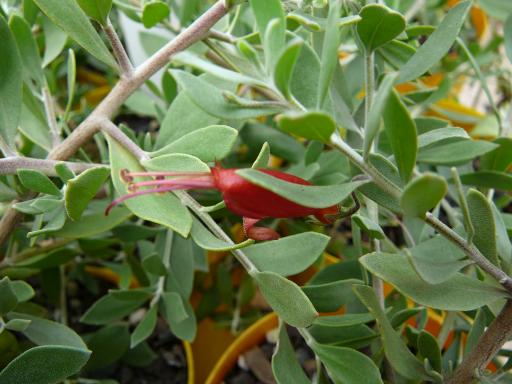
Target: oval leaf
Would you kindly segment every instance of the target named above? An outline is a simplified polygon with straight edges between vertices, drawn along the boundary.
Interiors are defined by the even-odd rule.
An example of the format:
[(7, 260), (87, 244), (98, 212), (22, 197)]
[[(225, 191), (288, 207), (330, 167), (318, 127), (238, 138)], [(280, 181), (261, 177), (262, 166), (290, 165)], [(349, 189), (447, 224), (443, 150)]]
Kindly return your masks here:
[(331, 134), (336, 130), (336, 124), (330, 116), (321, 112), (305, 112), (298, 114), (287, 114), (279, 115), (277, 119), (277, 123), (280, 129), (291, 134), (310, 139), (325, 142), (329, 142)]
[(405, 214), (410, 216), (423, 218), (427, 212), (437, 206), (447, 192), (447, 184), (444, 178), (432, 173), (426, 173), (411, 181), (411, 182), (406, 186), (402, 194), (400, 204)]
[(251, 275), (257, 282), (261, 292), (270, 305), (277, 313), (282, 320), (295, 327), (306, 327), (312, 324), (315, 319), (318, 315), (314, 307), (307, 297), (296, 284), (277, 274), (272, 272), (256, 272)]
[(356, 27), (357, 33), (366, 50), (367, 53), (371, 53), (377, 48), (392, 40), (399, 35), (405, 30), (406, 22), (405, 18), (399, 13), (381, 4), (370, 4), (363, 7), (359, 14), (361, 19)]

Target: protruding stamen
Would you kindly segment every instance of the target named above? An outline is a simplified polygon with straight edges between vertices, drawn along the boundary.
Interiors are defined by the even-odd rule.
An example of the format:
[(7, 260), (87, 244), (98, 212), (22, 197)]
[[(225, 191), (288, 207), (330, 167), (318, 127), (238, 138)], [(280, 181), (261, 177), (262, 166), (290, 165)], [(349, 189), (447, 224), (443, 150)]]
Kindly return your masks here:
[[(151, 171), (147, 172), (126, 172), (126, 176), (131, 178), (132, 181), (134, 177), (154, 177), (158, 178), (167, 177), (193, 177), (208, 176), (212, 175), (208, 172), (170, 172)], [(122, 172), (125, 170), (121, 171)]]
[(134, 191), (141, 187), (154, 186), (168, 186), (179, 185), (183, 187), (183, 189), (189, 189), (197, 188), (201, 189), (208, 188), (214, 188), (212, 179), (209, 176), (208, 178), (188, 179), (167, 179), (157, 180), (143, 181), (135, 183), (131, 183), (128, 187), (130, 191)]
[(127, 169), (122, 169), (120, 172), (120, 176), (122, 180), (128, 183), (132, 181), (133, 181), (133, 177), (131, 175), (129, 170)]

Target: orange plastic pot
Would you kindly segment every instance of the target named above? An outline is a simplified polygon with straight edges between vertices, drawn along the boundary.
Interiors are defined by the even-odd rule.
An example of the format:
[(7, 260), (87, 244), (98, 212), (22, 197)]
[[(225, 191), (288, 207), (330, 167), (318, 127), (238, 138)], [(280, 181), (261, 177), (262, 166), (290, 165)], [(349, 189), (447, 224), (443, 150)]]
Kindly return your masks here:
[(267, 333), (272, 330), (278, 328), (278, 316), (274, 313), (270, 313), (256, 322), (237, 337), (220, 357), (204, 382), (206, 384), (221, 384), (224, 380), (225, 376), (230, 372), (235, 365), (240, 355), (258, 345), (264, 341)]

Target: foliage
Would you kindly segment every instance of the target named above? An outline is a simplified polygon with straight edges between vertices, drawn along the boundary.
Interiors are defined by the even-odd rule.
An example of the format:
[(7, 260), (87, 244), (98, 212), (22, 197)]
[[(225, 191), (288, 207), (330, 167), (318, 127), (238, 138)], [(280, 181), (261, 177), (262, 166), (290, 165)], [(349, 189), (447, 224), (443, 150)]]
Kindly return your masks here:
[[(512, 283), (511, 167), (512, 162), (511, 113), (512, 6), (495, 0), (462, 1), (266, 0), (235, 1), (15, 0), (0, 2), (0, 213), (0, 383), (108, 382), (92, 380), (116, 364), (148, 367), (156, 357), (153, 336), (165, 325), (178, 339), (193, 343), (205, 318), (236, 333), (270, 310), (278, 314), (280, 322), (271, 368), (277, 383), (308, 383), (311, 379), (298, 360), (286, 327), (295, 327), (317, 360), (316, 383), (510, 382), (510, 351), (502, 344), (512, 336), (509, 318)], [(261, 195), (284, 202), (285, 217), (238, 217), (240, 200), (254, 207), (252, 213), (272, 203)], [(234, 168), (231, 190), (216, 179), (218, 167)], [(151, 194), (147, 185), (160, 188)]]

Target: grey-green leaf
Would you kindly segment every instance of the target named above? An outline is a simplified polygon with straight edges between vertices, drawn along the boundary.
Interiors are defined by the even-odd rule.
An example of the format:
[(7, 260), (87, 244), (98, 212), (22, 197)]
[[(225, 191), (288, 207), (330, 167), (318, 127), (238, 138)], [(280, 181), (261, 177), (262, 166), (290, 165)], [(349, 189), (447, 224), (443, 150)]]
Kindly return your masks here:
[(392, 91), (387, 101), (386, 107), (383, 114), (386, 132), (390, 142), (401, 177), (406, 183), (410, 179), (415, 165), (417, 152), (417, 135), (415, 123), (396, 91)]
[(291, 325), (297, 327), (306, 327), (312, 324), (315, 319), (318, 315), (314, 307), (307, 297), (296, 284), (277, 274), (272, 272), (255, 272), (251, 275), (257, 282), (261, 292), (270, 305), (276, 312), (280, 316), (282, 320)]
[(10, 362), (0, 373), (0, 382), (4, 384), (18, 384), (22, 383), (41, 384), (57, 383), (80, 371), (90, 357), (91, 352), (87, 350), (69, 347), (51, 345), (31, 348), (20, 355)]
[(323, 252), (329, 241), (329, 237), (315, 232), (308, 232), (290, 236), (277, 240), (264, 242), (250, 246), (244, 249), (244, 252), (260, 271), (274, 272), (283, 276), (289, 276), (301, 272), (314, 263)]
[(152, 333), (156, 325), (157, 319), (157, 307), (152, 305), (146, 313), (131, 335), (130, 348), (133, 348), (149, 337)]
[(380, 306), (377, 298), (371, 287), (363, 285), (354, 286), (355, 293), (368, 309), (375, 318), (380, 331), (385, 353), (387, 358), (395, 370), (403, 376), (409, 379), (422, 381), (429, 380), (429, 376), (426, 373), (422, 364), (409, 350), (398, 334), (391, 325), (386, 315), (382, 310)]
[(58, 196), (60, 196), (60, 191), (50, 179), (45, 175), (38, 171), (30, 169), (18, 169), (17, 173), (20, 180), (24, 187), (37, 192), (42, 193)]
[(309, 384), (310, 381), (304, 372), (296, 357), (291, 343), (287, 333), (285, 324), (281, 324), (279, 330), (279, 337), (275, 352), (272, 358), (272, 370), (277, 383), (280, 384)]
[(277, 61), (274, 72), (274, 82), (276, 86), (287, 99), (291, 99), (292, 97), (290, 86), (291, 79), (293, 74), (293, 70), (299, 56), (302, 47), (305, 42), (301, 39), (296, 38), (289, 43), (281, 54)]
[[(169, 227), (184, 236), (188, 236), (192, 223), (191, 214), (172, 193), (166, 194), (141, 196), (125, 201), (125, 205), (136, 215), (144, 219)], [(121, 178), (120, 173), (122, 169), (128, 169), (131, 171), (144, 171), (137, 160), (130, 153), (114, 140), (108, 137), (111, 163), (111, 173), (115, 188), (119, 194), (124, 195), (128, 193), (127, 187)]]
[(377, 48), (392, 40), (399, 35), (405, 30), (406, 22), (405, 18), (399, 13), (381, 4), (370, 4), (363, 7), (359, 14), (362, 19), (356, 26), (357, 33), (366, 50), (367, 54), (371, 53)]
[(337, 204), (345, 199), (359, 186), (366, 183), (368, 181), (356, 181), (337, 185), (321, 186), (312, 186), (296, 184), (284, 181), (254, 169), (240, 169), (235, 172), (252, 183), (271, 191), (291, 201), (304, 206), (316, 208), (325, 208)]
[[(0, 46), (0, 66), (2, 69), (0, 72), (0, 140), (2, 141), (13, 150), (16, 133), (21, 112), (22, 101), (23, 67), (19, 52), (14, 38), (5, 19), (0, 14), (0, 40), (2, 43)], [(0, 141), (0, 149), (2, 145)]]
[(193, 218), (193, 223), (191, 231), (191, 235), (197, 245), (204, 249), (212, 251), (226, 251), (238, 249), (246, 247), (254, 243), (254, 240), (250, 239), (238, 244), (229, 243), (214, 236), (197, 218)]
[(473, 160), (477, 157), (485, 154), (497, 148), (499, 146), (488, 141), (478, 140), (464, 140), (428, 147), (427, 147), (419, 151), (417, 160), (418, 162), (436, 165), (459, 165)]
[(449, 50), (455, 41), (459, 33), (468, 12), (471, 6), (471, 1), (465, 1), (459, 3), (451, 9), (441, 23), (425, 42), (420, 47), (412, 57), (401, 69), (397, 82), (400, 83), (410, 81), (417, 78), (426, 72), (434, 65), (439, 62), (442, 58)]
[(469, 189), (467, 196), (467, 201), (469, 209), (471, 221), (475, 230), (473, 238), (474, 243), (486, 258), (494, 264), (499, 266), (499, 261), (496, 240), (497, 240), (496, 227), (491, 206), (486, 197), (480, 192), (474, 189)]
[(77, 2), (84, 12), (91, 18), (103, 25), (107, 25), (108, 16), (110, 12), (112, 5), (112, 0), (77, 0)]
[(93, 27), (86, 15), (82, 10), (75, 0), (33, 0), (38, 6), (51, 20), (93, 56), (99, 60), (112, 67), (117, 69), (117, 64), (99, 35)]
[(290, 113), (279, 115), (277, 121), (279, 128), (284, 131), (295, 135), (310, 139), (317, 140), (324, 142), (329, 142), (331, 134), (336, 130), (336, 124), (332, 118), (332, 117), (327, 114), (322, 112), (308, 111), (309, 112), (297, 113)]
[(411, 265), (406, 255), (402, 254), (374, 253), (363, 256), (360, 260), (362, 264), (371, 272), (393, 285), (401, 292), (419, 304), (439, 309), (463, 311), (472, 310), (506, 297), (507, 293), (503, 290), (487, 283), (483, 282), (460, 273), (456, 273), (450, 278), (439, 284), (429, 284), (419, 277)]
[(427, 172), (416, 178), (407, 184), (402, 194), (400, 204), (405, 214), (410, 216), (423, 218), (427, 212), (437, 206), (447, 192), (447, 184), (444, 178), (435, 174)]
[(79, 220), (82, 214), (91, 200), (92, 200), (110, 174), (109, 168), (99, 167), (89, 169), (67, 182), (65, 192), (65, 206), (68, 216), (75, 221)]
[(155, 157), (174, 153), (179, 153), (192, 155), (205, 162), (210, 162), (221, 159), (228, 155), (237, 137), (238, 133), (235, 129), (224, 125), (214, 125), (208, 127), (202, 128), (189, 133), (176, 140), (155, 152), (151, 153), (151, 157)]
[(335, 382), (344, 383), (382, 384), (383, 382), (378, 368), (372, 360), (367, 356), (360, 352), (350, 348), (331, 345), (327, 345), (314, 342), (310, 346), (320, 359)]

